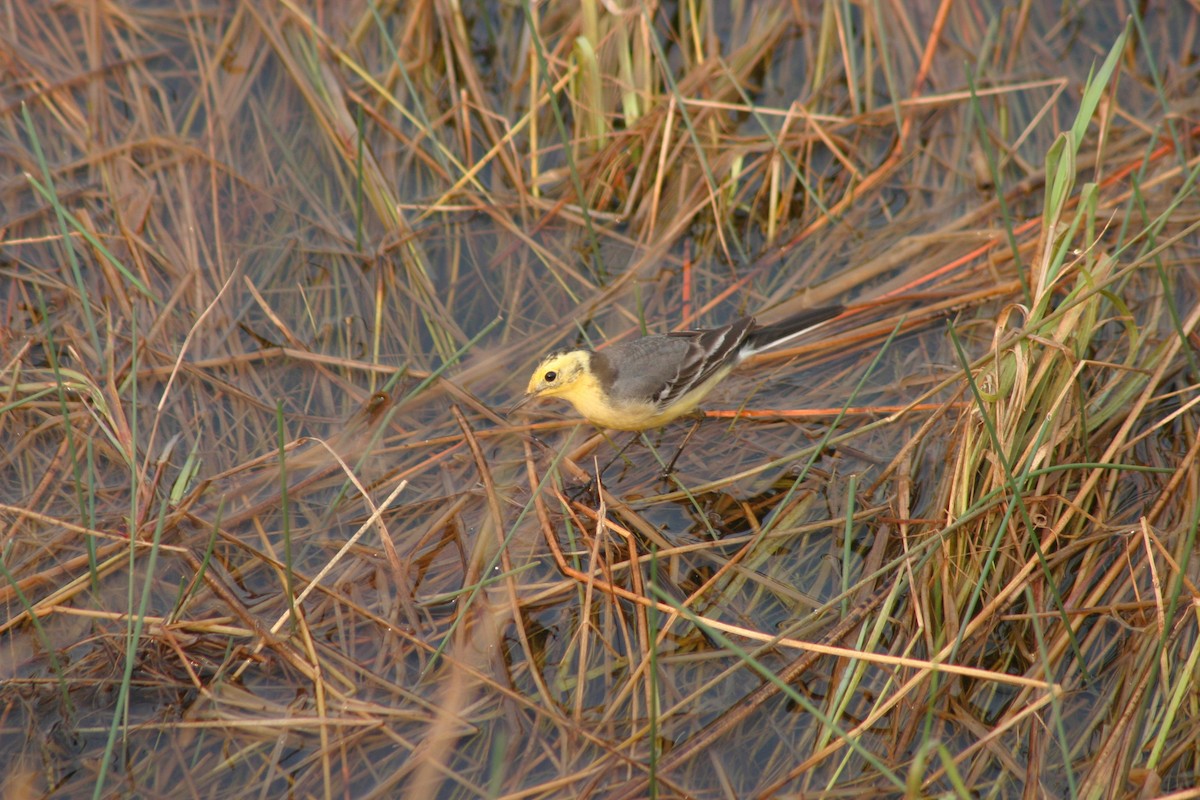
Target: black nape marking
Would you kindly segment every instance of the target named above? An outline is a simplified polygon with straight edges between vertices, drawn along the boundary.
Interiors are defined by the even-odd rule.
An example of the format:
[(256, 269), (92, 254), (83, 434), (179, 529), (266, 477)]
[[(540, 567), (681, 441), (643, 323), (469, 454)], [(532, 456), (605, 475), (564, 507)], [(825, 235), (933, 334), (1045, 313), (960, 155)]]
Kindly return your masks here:
[(589, 352), (589, 365), (593, 374), (602, 386), (612, 386), (617, 379), (619, 371), (611, 359), (603, 352)]

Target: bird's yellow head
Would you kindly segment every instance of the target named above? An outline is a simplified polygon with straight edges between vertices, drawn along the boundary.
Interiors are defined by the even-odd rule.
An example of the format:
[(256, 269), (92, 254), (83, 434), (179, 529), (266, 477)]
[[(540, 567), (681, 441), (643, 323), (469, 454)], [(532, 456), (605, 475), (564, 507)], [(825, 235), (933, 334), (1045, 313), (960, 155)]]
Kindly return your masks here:
[(534, 371), (527, 388), (527, 395), (542, 397), (567, 395), (589, 371), (591, 352), (584, 350), (555, 351), (543, 358)]
[(570, 350), (555, 352), (545, 356), (535, 369), (528, 384), (526, 394), (509, 409), (509, 415), (533, 399), (544, 397), (562, 397), (575, 404), (580, 393), (592, 378), (590, 370), (591, 352), (586, 350)]

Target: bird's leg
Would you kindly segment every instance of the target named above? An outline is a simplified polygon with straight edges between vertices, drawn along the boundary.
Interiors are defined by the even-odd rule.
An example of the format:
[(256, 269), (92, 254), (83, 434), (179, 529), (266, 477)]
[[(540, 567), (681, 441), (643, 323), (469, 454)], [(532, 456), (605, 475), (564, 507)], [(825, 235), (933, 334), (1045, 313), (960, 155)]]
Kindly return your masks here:
[(687, 444), (698, 429), (703, 419), (703, 414), (696, 414), (692, 426), (677, 449), (674, 455), (663, 471), (663, 478), (666, 479), (673, 473), (675, 465)]
[(599, 473), (599, 475), (603, 475), (607, 470), (615, 464), (617, 460), (621, 459), (625, 452), (639, 437), (639, 433), (634, 432), (631, 436)]
[(570, 499), (574, 501), (591, 494), (595, 494), (599, 478), (622, 457), (625, 452), (638, 437), (638, 433), (634, 433), (631, 437), (605, 465), (603, 468), (599, 469), (591, 479), (579, 489), (572, 493)]

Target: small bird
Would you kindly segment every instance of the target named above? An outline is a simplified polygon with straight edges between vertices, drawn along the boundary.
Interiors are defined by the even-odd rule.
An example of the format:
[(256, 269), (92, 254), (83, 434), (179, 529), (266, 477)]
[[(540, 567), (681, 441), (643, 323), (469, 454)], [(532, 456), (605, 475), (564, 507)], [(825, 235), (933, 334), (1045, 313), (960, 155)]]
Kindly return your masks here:
[(588, 349), (559, 350), (543, 357), (529, 382), (526, 394), (509, 409), (509, 415), (536, 397), (559, 397), (571, 403), (579, 414), (598, 427), (632, 431), (656, 427), (694, 411), (706, 395), (742, 361), (759, 352), (786, 343), (821, 326), (844, 310), (840, 305), (810, 309), (770, 325), (758, 326), (753, 317), (744, 317), (722, 327), (651, 335), (595, 351)]

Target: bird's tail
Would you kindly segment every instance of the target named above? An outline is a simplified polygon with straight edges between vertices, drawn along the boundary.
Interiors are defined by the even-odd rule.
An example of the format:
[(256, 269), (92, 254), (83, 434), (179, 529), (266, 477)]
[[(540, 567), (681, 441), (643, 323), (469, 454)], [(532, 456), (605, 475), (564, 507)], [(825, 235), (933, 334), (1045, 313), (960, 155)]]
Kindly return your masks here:
[(775, 323), (755, 328), (748, 334), (743, 347), (743, 357), (771, 348), (783, 345), (805, 334), (817, 329), (843, 312), (845, 307), (836, 305), (805, 310)]

